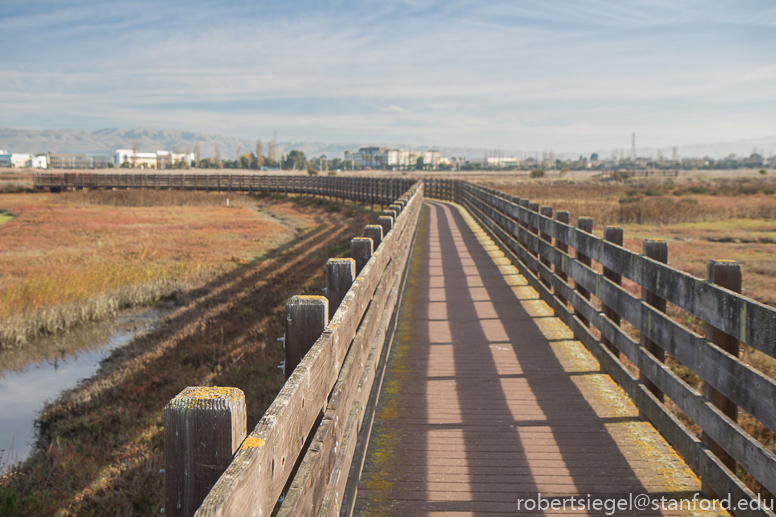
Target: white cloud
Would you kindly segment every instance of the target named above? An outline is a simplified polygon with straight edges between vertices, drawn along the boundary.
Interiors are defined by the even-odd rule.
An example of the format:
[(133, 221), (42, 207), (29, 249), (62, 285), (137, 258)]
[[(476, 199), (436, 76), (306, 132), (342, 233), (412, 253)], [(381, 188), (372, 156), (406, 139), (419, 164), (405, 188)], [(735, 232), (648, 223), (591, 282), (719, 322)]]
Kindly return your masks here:
[(492, 147), (522, 140), (526, 145), (563, 149), (628, 138), (632, 130), (656, 139), (655, 146), (694, 142), (725, 132), (724, 140), (772, 134), (767, 128), (776, 114), (775, 69), (769, 64), (776, 61), (773, 6), (765, 2), (747, 2), (731, 7), (721, 2), (640, 1), (625, 4), (598, 0), (546, 2), (381, 2), (324, 4), (293, 1), (280, 7), (276, 4), (184, 4), (118, 3), (109, 11), (92, 0), (73, 3), (13, 4), (0, 19), (0, 46), (10, 49), (0, 60), (0, 105), (5, 125), (19, 127), (164, 127), (225, 133), (249, 137), (276, 127), (284, 133), (317, 140), (354, 140), (366, 135), (380, 141), (434, 142)]

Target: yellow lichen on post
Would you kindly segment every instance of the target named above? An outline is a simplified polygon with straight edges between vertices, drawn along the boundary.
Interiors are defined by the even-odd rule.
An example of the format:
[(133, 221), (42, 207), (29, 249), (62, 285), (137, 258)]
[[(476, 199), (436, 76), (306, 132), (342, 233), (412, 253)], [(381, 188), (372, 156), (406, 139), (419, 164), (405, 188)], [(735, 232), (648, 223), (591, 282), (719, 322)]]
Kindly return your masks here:
[(263, 439), (258, 438), (249, 436), (242, 443), (240, 448), (243, 450), (248, 449), (252, 449), (262, 447), (265, 443)]

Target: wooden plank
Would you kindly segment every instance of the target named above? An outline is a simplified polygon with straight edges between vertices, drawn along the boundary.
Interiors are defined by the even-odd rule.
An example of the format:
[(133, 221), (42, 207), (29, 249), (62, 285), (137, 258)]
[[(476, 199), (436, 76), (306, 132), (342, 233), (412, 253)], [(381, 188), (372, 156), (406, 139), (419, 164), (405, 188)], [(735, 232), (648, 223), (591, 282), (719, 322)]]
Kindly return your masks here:
[[(529, 281), (530, 285), (539, 292), (542, 298), (557, 310), (559, 315), (572, 330), (577, 338), (590, 350), (603, 367), (628, 393), (637, 405), (665, 437), (682, 455), (691, 467), (698, 472), (706, 479), (721, 493), (731, 493), (734, 499), (752, 500), (754, 496), (737, 477), (717, 461), (693, 434), (686, 429), (650, 392), (631, 375), (620, 361), (590, 333), (589, 329), (554, 298), (544, 285), (531, 275), (527, 275), (528, 270), (521, 260), (497, 236), (492, 229), (494, 225), (476, 207), (469, 205), (470, 212), (478, 220), (504, 251), (513, 263)], [(629, 342), (634, 348), (639, 346), (619, 328), (609, 322), (608, 326), (602, 323), (602, 332), (612, 330), (608, 337), (624, 352), (619, 346), (617, 335)], [(589, 307), (588, 316), (593, 318), (597, 311), (585, 300), (576, 293), (570, 292), (574, 294), (576, 301)], [(757, 511), (750, 515), (774, 515), (768, 511)], [(609, 320), (599, 313), (600, 320), (594, 323)], [(757, 449), (759, 444), (749, 442), (750, 447)], [(653, 362), (663, 370), (667, 370), (663, 364)], [(763, 455), (767, 456), (768, 451), (755, 451)], [(776, 471), (771, 464), (769, 475)], [(771, 459), (766, 459), (765, 464), (772, 463)], [(644, 352), (643, 357), (650, 356)]]
[[(773, 381), (742, 362), (733, 360), (700, 337), (644, 304), (632, 295), (589, 268), (575, 262), (567, 255), (542, 246), (538, 241), (542, 255), (554, 253), (553, 262), (563, 271), (568, 271), (573, 280), (589, 290), (605, 304), (617, 309), (616, 312), (653, 340), (658, 343), (695, 373), (705, 379), (772, 430), (776, 424), (776, 408), (769, 401), (776, 400), (776, 388)], [(525, 238), (530, 239), (531, 235), (525, 234)]]
[[(707, 274), (707, 281), (719, 285), (736, 293), (740, 293), (742, 288), (742, 273), (740, 264), (732, 261), (708, 261)], [(738, 422), (738, 406), (732, 400), (716, 389), (709, 382), (704, 382), (703, 391), (705, 397), (724, 414), (734, 422)], [(738, 358), (740, 353), (739, 343), (736, 338), (727, 334), (707, 324), (706, 329), (706, 338), (733, 357)], [(704, 443), (724, 465), (732, 471), (736, 471), (736, 464), (734, 459), (704, 431), (702, 437)], [(715, 495), (713, 490), (704, 484), (704, 493), (711, 496)], [(775, 399), (770, 399), (772, 407)]]
[(383, 247), (375, 253), (354, 282), (325, 331), (302, 360), (270, 407), (235, 456), (234, 460), (200, 507), (196, 515), (252, 515), (255, 508), (263, 515), (269, 515), (293, 467), (310, 430), (336, 381), (342, 362), (358, 326), (388, 261), (398, 234), (406, 226), (411, 214), (420, 209), (423, 192), (415, 188), (409, 204), (413, 207), (398, 218), (395, 231), (386, 235)]
[[(660, 240), (645, 239), (643, 242), (643, 255), (652, 260), (662, 263), (667, 263), (668, 257), (668, 245), (666, 241)], [(666, 356), (665, 351), (661, 346), (661, 342), (657, 342), (653, 340), (648, 336), (648, 332), (644, 332), (643, 323), (642, 319), (642, 327), (638, 327), (641, 334), (641, 342), (645, 349), (659, 362), (665, 363)], [(658, 312), (665, 313), (667, 305), (666, 300), (642, 286), (642, 299), (645, 304), (655, 308)], [(641, 381), (645, 384), (646, 388), (652, 392), (659, 401), (663, 402), (664, 396), (662, 392), (653, 384), (649, 378), (645, 378), (642, 371)]]
[[(607, 226), (604, 230), (604, 240), (615, 244), (619, 246), (623, 245), (624, 232), (623, 228)], [(602, 310), (605, 316), (616, 325), (620, 325), (621, 321), (621, 317), (613, 307), (602, 301)], [(603, 272), (603, 276), (612, 283), (618, 286), (622, 286), (622, 275), (614, 271), (604, 267)], [(605, 346), (616, 355), (618, 353), (616, 348), (613, 343), (609, 342), (605, 337), (601, 340)]]
[[(724, 332), (737, 338), (772, 357), (776, 357), (776, 310), (765, 305), (665, 265), (656, 263), (621, 247), (613, 245), (538, 214), (533, 214), (525, 210), (518, 210), (519, 219), (528, 221), (542, 231), (567, 244), (576, 248), (602, 265), (643, 286), (660, 297), (666, 299)], [(483, 195), (481, 189), (470, 187), (470, 195)]]

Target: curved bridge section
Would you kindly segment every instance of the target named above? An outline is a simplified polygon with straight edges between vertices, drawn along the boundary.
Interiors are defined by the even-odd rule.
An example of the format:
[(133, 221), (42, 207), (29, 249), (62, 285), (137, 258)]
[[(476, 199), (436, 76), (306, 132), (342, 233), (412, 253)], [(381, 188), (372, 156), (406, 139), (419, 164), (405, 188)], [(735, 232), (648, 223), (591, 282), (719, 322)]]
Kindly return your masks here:
[[(352, 241), (350, 259), (327, 265), (326, 297), (294, 297), (287, 307), (286, 337), (288, 382), (256, 428), (247, 434), (241, 391), (234, 388), (188, 388), (165, 408), (166, 513), (177, 515), (376, 515), (460, 515), (537, 513), (635, 515), (724, 515), (719, 497), (735, 515), (775, 515), (741, 479), (746, 475), (769, 493), (776, 493), (776, 455), (739, 425), (739, 412), (749, 414), (767, 434), (776, 431), (776, 381), (739, 360), (740, 342), (776, 358), (776, 310), (740, 295), (740, 266), (711, 260), (706, 281), (667, 266), (667, 245), (662, 241), (645, 241), (643, 255), (622, 248), (622, 229), (607, 227), (602, 238), (593, 235), (593, 220), (581, 217), (572, 226), (566, 213), (467, 182), (387, 180), (371, 184), (365, 179), (300, 178), (307, 193), (337, 192), (347, 200), (375, 196), (387, 207), (377, 225), (365, 228), (365, 237)], [(708, 324), (703, 337), (664, 314), (669, 303)], [(669, 358), (703, 380), (702, 393), (689, 385), (666, 364)], [(621, 287), (625, 277), (637, 285), (640, 296)], [(684, 420), (677, 419), (674, 405), (684, 413)]]

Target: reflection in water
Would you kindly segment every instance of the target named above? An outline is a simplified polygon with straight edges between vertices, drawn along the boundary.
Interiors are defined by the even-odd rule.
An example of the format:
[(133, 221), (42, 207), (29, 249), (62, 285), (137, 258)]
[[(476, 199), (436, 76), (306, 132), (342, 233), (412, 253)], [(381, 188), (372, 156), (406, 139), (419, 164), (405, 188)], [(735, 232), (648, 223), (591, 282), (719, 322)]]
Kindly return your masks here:
[[(138, 334), (149, 331), (162, 314), (163, 310), (154, 309), (122, 315), (111, 323), (77, 330), (65, 336), (46, 338), (45, 342), (30, 344), (30, 356), (26, 364), (21, 362), (19, 351), (0, 352), (0, 469), (28, 457), (34, 439), (34, 420), (46, 401), (54, 400), (61, 391), (74, 387), (79, 380), (92, 376), (97, 370), (101, 362), (109, 356), (112, 350), (131, 341)], [(42, 349), (49, 352), (41, 354)]]

